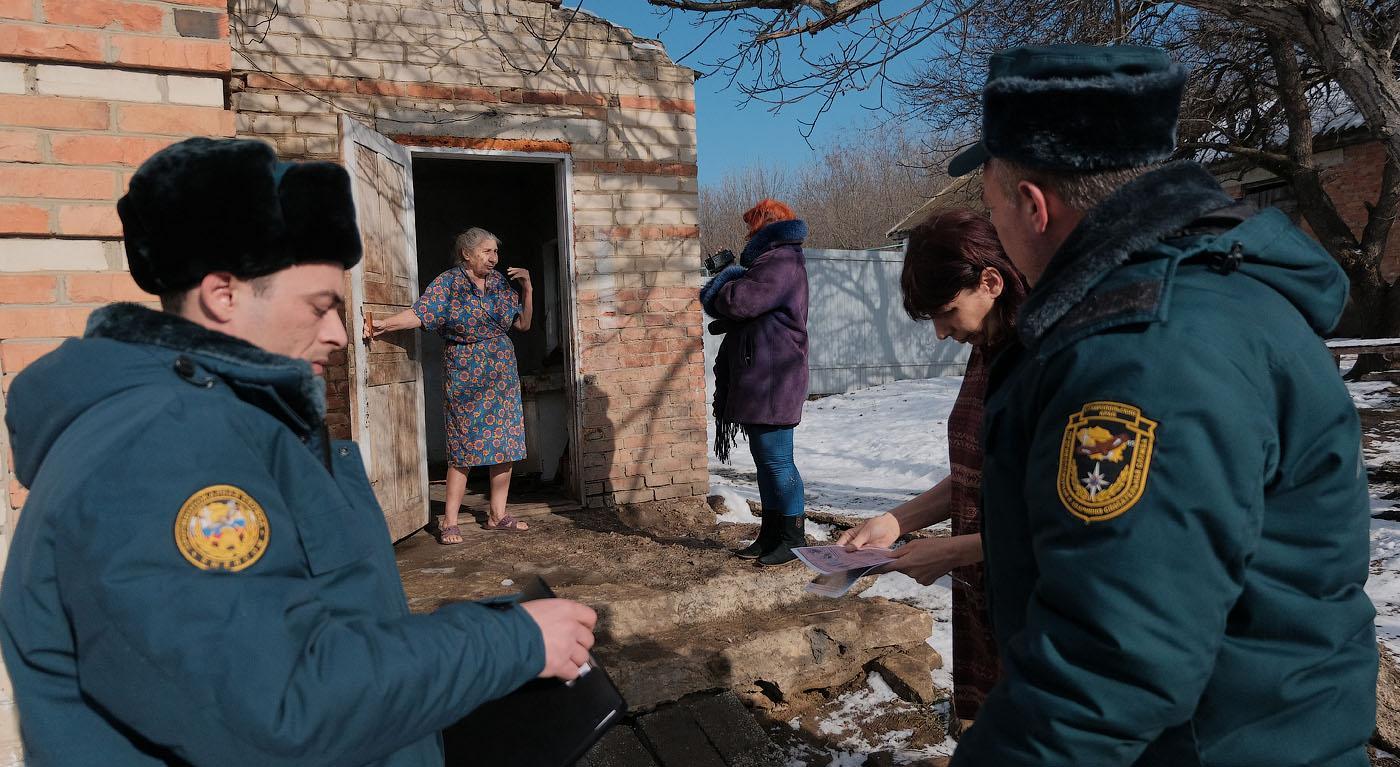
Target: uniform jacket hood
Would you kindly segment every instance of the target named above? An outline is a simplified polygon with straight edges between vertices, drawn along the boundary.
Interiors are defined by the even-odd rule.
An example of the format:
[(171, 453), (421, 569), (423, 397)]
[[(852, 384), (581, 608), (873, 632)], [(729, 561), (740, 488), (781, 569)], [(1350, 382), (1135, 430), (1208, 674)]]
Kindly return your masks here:
[[(1208, 214), (1235, 204), (1209, 172), (1195, 162), (1178, 162), (1150, 172), (1125, 185), (1089, 212), (1059, 249), (1022, 308), (1018, 325), (1023, 341), (1033, 347), (1096, 287), (1105, 277), (1130, 260), (1151, 259), (1153, 248)], [(1237, 227), (1214, 236), (1213, 242), (1203, 243), (1209, 252), (1226, 253), (1239, 242), (1243, 258), (1238, 271), (1264, 283), (1289, 300), (1320, 336), (1331, 331), (1340, 319), (1348, 294), (1348, 282), (1340, 265), (1316, 242), (1298, 232), (1278, 210), (1270, 209), (1251, 217)]]
[(92, 313), (83, 338), (67, 340), (56, 350), (29, 365), (13, 382), (7, 402), (6, 418), (18, 481), (30, 487), (51, 446), (74, 422), (97, 403), (142, 386), (229, 386), (240, 398), (272, 413), (296, 432), (308, 434), (319, 427), (324, 418), (324, 385), (306, 362), (267, 352), (245, 341), (208, 329), (171, 314), (128, 303), (108, 306)]

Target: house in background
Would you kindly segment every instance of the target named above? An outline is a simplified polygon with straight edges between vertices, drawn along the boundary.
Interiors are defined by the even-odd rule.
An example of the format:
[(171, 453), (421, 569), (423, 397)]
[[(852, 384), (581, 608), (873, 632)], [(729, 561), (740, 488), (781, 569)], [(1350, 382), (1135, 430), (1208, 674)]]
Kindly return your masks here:
[[(862, 250), (804, 248), (809, 290), (808, 338), (809, 396), (836, 394), (900, 380), (963, 374), (970, 349), (952, 340), (939, 341), (930, 322), (913, 322), (904, 311), (900, 289), (903, 249), (898, 247)], [(724, 335), (705, 335), (706, 393), (712, 402), (714, 385), (713, 366)]]
[[(693, 72), (670, 62), (660, 45), (587, 13), (526, 0), (351, 2), (347, 0), (282, 0), (274, 10), (251, 2), (234, 24), (229, 100), (238, 135), (266, 139), (286, 157), (344, 160), (355, 180), (367, 252), (352, 281), (351, 316), (397, 312), (450, 263), (451, 237), (468, 226), (481, 226), (501, 236), (502, 266), (525, 266), (535, 276), (538, 323), (516, 337), (531, 453), (524, 468), (549, 479), (556, 474), (573, 497), (588, 505), (630, 504), (700, 497), (708, 490), (697, 265), (699, 261)], [(387, 514), (405, 508), (400, 534), (416, 527), (429, 470), (445, 465), (437, 339), (425, 333), (352, 347), (343, 364), (328, 370), (333, 428), (360, 441)]]
[[(1360, 114), (1348, 104), (1330, 113), (1325, 113), (1314, 138), (1315, 164), (1320, 169), (1324, 187), (1344, 221), (1359, 238), (1368, 221), (1368, 209), (1379, 197), (1386, 158), (1384, 148), (1372, 135)], [(1212, 162), (1208, 166), (1230, 195), (1259, 207), (1278, 207), (1306, 231), (1312, 232), (1297, 210), (1296, 196), (1288, 182), (1270, 172), (1238, 157)], [(1400, 275), (1400, 237), (1392, 233), (1380, 267), (1384, 279), (1393, 280)]]

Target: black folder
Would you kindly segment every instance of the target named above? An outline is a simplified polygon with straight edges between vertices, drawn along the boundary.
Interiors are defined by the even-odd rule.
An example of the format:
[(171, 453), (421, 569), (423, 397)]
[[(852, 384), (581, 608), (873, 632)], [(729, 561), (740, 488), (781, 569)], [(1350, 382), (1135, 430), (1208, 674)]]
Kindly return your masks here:
[[(626, 715), (626, 703), (604, 669), (590, 655), (588, 672), (569, 683), (554, 679), (535, 679), (502, 698), (484, 704), (443, 732), (447, 767), (572, 767), (615, 724)], [(523, 591), (520, 602), (555, 597), (543, 579), (536, 577)]]

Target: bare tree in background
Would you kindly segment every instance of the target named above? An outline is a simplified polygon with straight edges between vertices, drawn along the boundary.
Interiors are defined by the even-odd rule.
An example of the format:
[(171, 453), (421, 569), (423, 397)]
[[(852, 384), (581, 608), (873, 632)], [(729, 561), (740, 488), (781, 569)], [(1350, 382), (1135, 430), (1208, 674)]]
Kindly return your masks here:
[(889, 245), (886, 231), (944, 185), (947, 177), (928, 169), (931, 164), (921, 143), (915, 138), (887, 127), (845, 132), (810, 162), (788, 169), (758, 163), (729, 173), (717, 184), (701, 186), (699, 202), (702, 250), (707, 254), (724, 247), (740, 252), (747, 232), (740, 216), (759, 200), (770, 196), (789, 204), (809, 226), (808, 248), (862, 249)]
[[(976, 132), (987, 55), (1008, 46), (1055, 42), (1138, 43), (1162, 46), (1193, 68), (1181, 125), (1182, 154), (1234, 159), (1267, 169), (1293, 186), (1302, 218), (1351, 278), (1353, 308), (1346, 331), (1372, 337), (1400, 335), (1400, 286), (1382, 276), (1381, 267), (1400, 200), (1400, 6), (1395, 0), (1185, 0), (1179, 3), (1113, 0), (647, 0), (656, 7), (696, 13), (715, 30), (743, 30), (742, 44), (709, 64), (709, 74), (729, 77), (751, 98), (777, 106), (815, 98), (814, 121), (841, 94), (863, 87), (897, 90), (901, 108), (918, 117), (949, 151)], [(1326, 191), (1313, 149), (1317, 131), (1351, 109), (1360, 114), (1372, 137), (1387, 149), (1382, 188), (1360, 233), (1349, 228)], [(809, 38), (819, 34), (836, 39), (817, 48)], [(1376, 361), (1364, 359), (1352, 375), (1363, 373)], [(891, 74), (912, 69), (905, 56), (915, 57), (912, 77)]]
[(766, 198), (783, 199), (788, 198), (792, 185), (790, 172), (783, 167), (756, 162), (746, 167), (728, 172), (717, 184), (703, 184), (699, 190), (698, 213), (702, 252), (708, 255), (726, 247), (738, 254), (742, 248), (747, 230), (741, 219), (742, 214), (759, 200)]

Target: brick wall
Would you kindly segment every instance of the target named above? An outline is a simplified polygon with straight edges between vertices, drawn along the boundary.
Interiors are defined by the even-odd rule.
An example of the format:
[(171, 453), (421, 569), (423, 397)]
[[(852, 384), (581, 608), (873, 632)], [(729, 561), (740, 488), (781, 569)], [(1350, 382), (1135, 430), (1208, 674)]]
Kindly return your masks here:
[[(1330, 147), (1318, 152), (1314, 159), (1321, 171), (1324, 187), (1342, 217), (1356, 236), (1360, 238), (1369, 218), (1368, 206), (1374, 204), (1379, 197), (1385, 160), (1385, 151), (1380, 143), (1368, 140)], [(1242, 183), (1266, 182), (1274, 178), (1271, 174), (1255, 168), (1228, 166), (1229, 170), (1222, 172), (1221, 181), (1226, 191), (1238, 199), (1242, 193)], [(1400, 230), (1391, 234), (1381, 266), (1382, 273), (1386, 279), (1394, 280), (1400, 273)], [(1299, 222), (1305, 231), (1312, 232), (1304, 219)]]
[[(1340, 214), (1359, 239), (1368, 221), (1367, 205), (1373, 205), (1379, 197), (1385, 160), (1385, 150), (1379, 142), (1369, 141), (1342, 147), (1342, 161), (1323, 172), (1324, 187), (1336, 206)], [(1400, 272), (1400, 230), (1393, 230), (1381, 266), (1382, 274), (1388, 279), (1394, 279)]]
[[(0, 372), (3, 389), (26, 364), (56, 346), (65, 337), (80, 334), (91, 309), (116, 300), (152, 300), (135, 286), (126, 270), (114, 203), (137, 165), (158, 148), (191, 135), (233, 135), (233, 115), (224, 108), (230, 56), (224, 0), (161, 2), (142, 0), (0, 0)], [(17, 723), (8, 682), (0, 672), (0, 765), (21, 763)], [(0, 528), (0, 562), (25, 494), (12, 477), (7, 448), (0, 452), (7, 489)]]
[[(596, 17), (525, 0), (393, 0), (381, 3), (340, 0), (282, 0), (278, 13), (241, 17), (235, 24), (232, 100), (239, 135), (267, 139), (287, 158), (338, 158), (337, 113), (346, 112), (403, 144), (570, 153), (572, 158), (576, 317), (581, 345), (578, 363), (584, 391), (582, 463), (587, 501), (595, 505), (689, 498), (707, 492), (706, 441), (701, 327), (693, 73), (672, 63), (658, 47)], [(346, 372), (342, 363), (327, 372), (331, 404), (345, 408)], [(348, 410), (330, 418), (343, 435), (348, 433)]]

